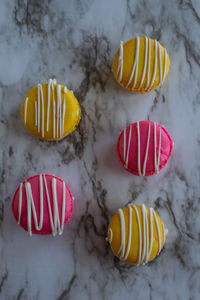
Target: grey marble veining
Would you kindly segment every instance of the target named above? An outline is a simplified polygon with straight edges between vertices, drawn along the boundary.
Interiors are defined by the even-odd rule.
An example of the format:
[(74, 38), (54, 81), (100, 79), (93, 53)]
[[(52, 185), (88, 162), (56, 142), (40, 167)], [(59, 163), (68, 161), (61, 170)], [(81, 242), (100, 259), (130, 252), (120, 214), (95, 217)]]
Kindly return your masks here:
[[(69, 299), (132, 299), (141, 300), (145, 299), (180, 300), (199, 299), (200, 295), (200, 146), (200, 2), (195, 0), (141, 1), (122, 0), (80, 1), (48, 1), (2, 0), (0, 4), (0, 260), (0, 299), (64, 300)], [(76, 199), (73, 217), (61, 237), (35, 236), (31, 238), (16, 224), (11, 211), (11, 199), (18, 184), (27, 177), (42, 172), (55, 174), (66, 181)], [(115, 258), (105, 240), (106, 230), (109, 220), (119, 207), (123, 207), (131, 201), (138, 203), (144, 203), (155, 208), (165, 223), (169, 231), (164, 249), (158, 258), (147, 266), (137, 267), (125, 265)], [(39, 82), (45, 82), (51, 77), (56, 77), (58, 82), (65, 84), (74, 91), (80, 103), (82, 111), (82, 119), (78, 128), (71, 136), (60, 142), (43, 142), (36, 139), (27, 132), (20, 119), (20, 105), (26, 93)], [(114, 80), (111, 70), (112, 58), (118, 47), (120, 39), (124, 41), (138, 35), (147, 35), (157, 39), (166, 47), (171, 59), (170, 71), (164, 85), (149, 95), (133, 95), (121, 89)], [(173, 154), (167, 166), (156, 176), (149, 178), (139, 178), (124, 171), (116, 156), (116, 141), (121, 130), (128, 124), (143, 119), (157, 121), (167, 128), (175, 142)]]

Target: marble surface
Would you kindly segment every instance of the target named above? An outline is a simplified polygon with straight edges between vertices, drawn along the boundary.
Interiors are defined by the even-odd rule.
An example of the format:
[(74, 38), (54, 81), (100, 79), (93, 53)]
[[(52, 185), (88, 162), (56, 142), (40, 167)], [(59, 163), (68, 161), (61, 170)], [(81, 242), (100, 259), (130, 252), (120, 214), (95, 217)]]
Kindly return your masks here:
[[(111, 0), (65, 1), (1, 0), (0, 5), (0, 215), (0, 299), (76, 300), (93, 299), (139, 299), (186, 300), (200, 298), (200, 160), (200, 43), (199, 39), (200, 21), (200, 2), (185, 0), (151, 1)], [(35, 236), (31, 238), (16, 224), (11, 211), (11, 201), (14, 192), (19, 183), (27, 177), (41, 172), (52, 173), (64, 179), (68, 184), (76, 200), (73, 218), (65, 229), (62, 236), (54, 238), (50, 236)], [(164, 250), (154, 262), (142, 267), (127, 266), (115, 258), (105, 240), (106, 229), (110, 219), (119, 207), (123, 207), (131, 201), (152, 206), (157, 210), (168, 228), (169, 232)], [(51, 77), (56, 77), (59, 82), (74, 90), (82, 109), (82, 119), (77, 131), (61, 142), (43, 142), (36, 139), (27, 132), (20, 119), (20, 104), (26, 93), (39, 82), (45, 82)], [(171, 59), (170, 72), (163, 86), (148, 95), (132, 95), (120, 88), (114, 80), (111, 70), (112, 58), (118, 47), (120, 39), (124, 41), (138, 35), (146, 35), (158, 39), (167, 49)], [(128, 124), (143, 119), (157, 121), (167, 128), (175, 142), (173, 154), (167, 166), (156, 176), (148, 178), (139, 178), (124, 171), (116, 156), (116, 141), (121, 130)]]

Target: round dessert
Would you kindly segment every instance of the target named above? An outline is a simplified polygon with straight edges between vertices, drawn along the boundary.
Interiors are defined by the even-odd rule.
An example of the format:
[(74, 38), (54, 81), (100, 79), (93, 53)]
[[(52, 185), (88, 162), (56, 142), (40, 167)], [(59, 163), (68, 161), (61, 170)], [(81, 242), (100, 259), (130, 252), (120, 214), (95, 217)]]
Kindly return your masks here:
[(62, 234), (64, 227), (69, 221), (72, 215), (73, 209), (73, 198), (69, 189), (63, 180), (52, 175), (44, 174), (40, 174), (29, 178), (20, 184), (15, 193), (12, 202), (12, 210), (15, 218), (19, 225), (25, 229), (30, 235), (35, 234), (47, 235), (52, 233), (53, 236), (60, 235)]
[(21, 117), (24, 124), (30, 133), (36, 137), (43, 140), (59, 140), (67, 136), (74, 131), (79, 123), (81, 115), (81, 112), (79, 104), (72, 91), (71, 91), (65, 86), (56, 83), (56, 79), (49, 79), (49, 82), (44, 84), (38, 84), (38, 86), (33, 87), (26, 96), (21, 106)]
[(118, 139), (117, 146), (117, 151), (119, 159), (122, 164), (127, 171), (135, 175), (140, 176), (148, 176), (158, 174), (161, 169), (165, 166), (171, 155), (173, 147), (173, 141), (170, 135), (165, 128), (158, 124), (154, 122), (148, 121), (139, 121), (126, 127), (121, 133)]
[(157, 41), (147, 37), (138, 37), (130, 40), (124, 44), (121, 40), (120, 47), (113, 59), (113, 66), (112, 68), (114, 77), (121, 86), (127, 90), (131, 92), (140, 93), (146, 93), (150, 92), (162, 84), (166, 78), (167, 74), (169, 70), (170, 62), (169, 56), (165, 48)]
[(153, 208), (149, 208), (143, 204), (144, 205), (138, 205), (130, 204), (123, 209), (119, 209), (117, 213), (113, 216), (110, 223), (108, 227), (108, 231), (106, 240), (110, 243), (111, 248), (115, 256), (116, 256), (121, 260), (128, 264), (139, 265), (143, 265), (153, 260), (160, 252), (163, 247), (164, 243), (166, 239), (167, 230), (157, 214)]

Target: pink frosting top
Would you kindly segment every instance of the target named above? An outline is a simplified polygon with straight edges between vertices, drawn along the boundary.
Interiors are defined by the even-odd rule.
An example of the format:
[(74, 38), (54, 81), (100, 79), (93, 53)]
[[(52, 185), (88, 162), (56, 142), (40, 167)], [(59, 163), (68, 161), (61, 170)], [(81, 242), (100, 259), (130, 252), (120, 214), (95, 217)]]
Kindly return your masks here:
[(12, 203), (12, 210), (15, 218), (18, 223), (31, 235), (32, 233), (37, 234), (51, 234), (51, 233), (55, 236), (57, 234), (62, 234), (63, 229), (72, 216), (73, 208), (73, 199), (70, 191), (64, 181), (59, 178), (52, 175), (44, 174), (36, 175), (25, 180), (17, 189), (14, 195)]
[(173, 147), (173, 142), (171, 137), (165, 128), (154, 122), (148, 121), (139, 121), (128, 126), (122, 131), (118, 139), (117, 147), (117, 151), (119, 159), (122, 164), (126, 170), (135, 175), (142, 176), (148, 176), (156, 174), (165, 166), (167, 162), (171, 155)]

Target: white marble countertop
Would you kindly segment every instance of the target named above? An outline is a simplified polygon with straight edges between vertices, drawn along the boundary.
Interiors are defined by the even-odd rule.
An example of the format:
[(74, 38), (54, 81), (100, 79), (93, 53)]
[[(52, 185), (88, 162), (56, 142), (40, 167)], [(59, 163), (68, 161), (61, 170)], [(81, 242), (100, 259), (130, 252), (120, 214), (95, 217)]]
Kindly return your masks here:
[[(200, 1), (176, 0), (125, 1), (121, 0), (81, 1), (48, 1), (2, 0), (0, 4), (0, 214), (0, 299), (36, 299), (41, 300), (130, 299), (195, 300), (200, 298), (200, 106)], [(76, 199), (73, 217), (61, 236), (54, 238), (50, 236), (35, 236), (31, 238), (16, 224), (11, 211), (11, 202), (13, 194), (19, 183), (27, 177), (42, 172), (55, 174), (66, 181)], [(155, 208), (165, 223), (169, 231), (164, 250), (154, 262), (142, 267), (126, 266), (114, 257), (105, 240), (106, 230), (109, 220), (119, 207), (123, 207), (132, 200), (136, 203), (144, 203)], [(82, 109), (82, 119), (77, 131), (59, 143), (42, 142), (33, 137), (27, 132), (20, 119), (20, 105), (26, 93), (39, 82), (46, 82), (51, 77), (56, 77), (59, 82), (74, 90)], [(121, 89), (115, 81), (111, 71), (112, 58), (118, 47), (120, 39), (125, 41), (138, 35), (147, 35), (160, 41), (170, 54), (171, 66), (167, 79), (162, 87), (148, 95), (132, 95)], [(125, 172), (118, 161), (116, 154), (116, 141), (121, 130), (128, 124), (143, 119), (147, 119), (159, 122), (167, 128), (175, 142), (173, 154), (167, 166), (156, 176), (148, 178), (139, 178)]]

